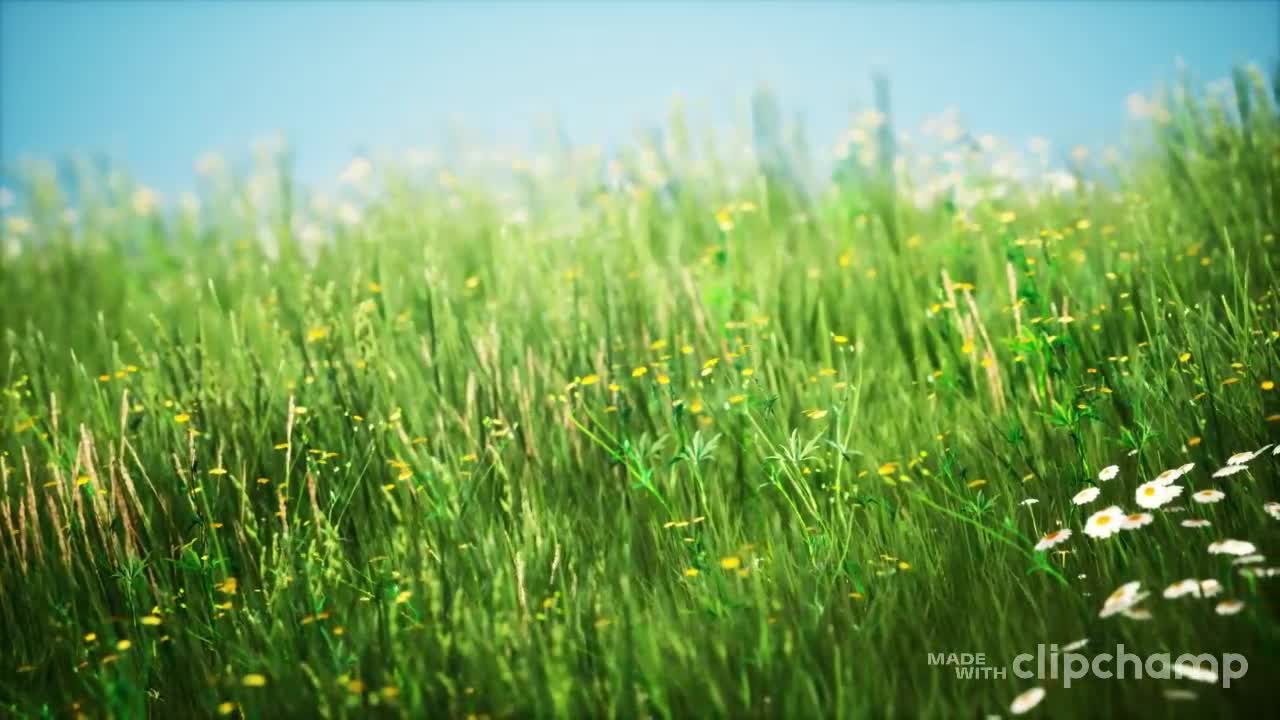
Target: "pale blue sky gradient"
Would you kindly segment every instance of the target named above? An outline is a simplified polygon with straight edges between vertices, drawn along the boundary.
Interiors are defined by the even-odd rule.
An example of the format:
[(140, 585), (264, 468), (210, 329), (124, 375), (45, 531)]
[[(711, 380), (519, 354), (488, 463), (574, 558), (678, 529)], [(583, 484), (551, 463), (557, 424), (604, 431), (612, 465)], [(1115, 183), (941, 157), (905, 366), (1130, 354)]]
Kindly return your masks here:
[(0, 156), (7, 164), (24, 155), (56, 156), (75, 151), (102, 151), (124, 161), (144, 181), (164, 189), (192, 184), (192, 160), (206, 148), (243, 153), (252, 139), (272, 130), (282, 130), (296, 149), (303, 179), (329, 179), (360, 149), (439, 145), (446, 122), (454, 114), (493, 142), (525, 142), (539, 115), (554, 110), (574, 143), (615, 143), (663, 120), (673, 93), (687, 97), (699, 122), (725, 124), (744, 120), (744, 101), (759, 82), (777, 89), (786, 111), (804, 117), (815, 148), (830, 148), (854, 108), (871, 102), (870, 70), (882, 66), (892, 78), (896, 119), (906, 127), (954, 105), (975, 130), (1016, 138), (1042, 135), (1060, 147), (1121, 141), (1126, 122), (1125, 97), (1174, 77), (1178, 56), (1205, 81), (1227, 75), (1233, 63), (1255, 60), (1270, 71), (1280, 55), (1280, 2), (1175, 2), (815, 3), (806, 5), (722, 2), (449, 4), (408, 2), (103, 2), (0, 3)]

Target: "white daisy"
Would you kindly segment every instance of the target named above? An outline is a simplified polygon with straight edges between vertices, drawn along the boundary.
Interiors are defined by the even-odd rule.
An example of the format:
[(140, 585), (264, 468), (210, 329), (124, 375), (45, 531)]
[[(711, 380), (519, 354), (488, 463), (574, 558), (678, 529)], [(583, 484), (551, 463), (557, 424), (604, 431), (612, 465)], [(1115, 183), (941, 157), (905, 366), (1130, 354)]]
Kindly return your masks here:
[(1253, 554), (1236, 558), (1232, 563), (1234, 565), (1240, 565), (1255, 564), (1263, 562), (1266, 558), (1260, 554)]
[(1206, 504), (1216, 503), (1223, 499), (1226, 495), (1222, 491), (1211, 489), (1207, 489), (1196, 492), (1192, 495), (1192, 499), (1197, 503)]
[(1021, 715), (1026, 713), (1033, 709), (1044, 699), (1046, 692), (1043, 687), (1034, 687), (1018, 695), (1013, 701), (1010, 706), (1010, 712), (1015, 715)]
[(1199, 582), (1200, 597), (1212, 597), (1221, 593), (1223, 588), (1222, 584), (1217, 579), (1206, 579)]
[(1119, 470), (1118, 465), (1111, 465), (1102, 469), (1097, 476), (1099, 481), (1109, 481), (1117, 477)]
[(1038, 503), (1038, 499), (1034, 498), (1027, 498), (1022, 501), (1019, 504), (1023, 506), (1029, 506)]
[(1189, 578), (1174, 583), (1167, 587), (1163, 592), (1163, 597), (1167, 599), (1175, 599), (1187, 595), (1200, 596), (1200, 584), (1197, 580)]
[(1271, 501), (1264, 504), (1263, 507), (1264, 511), (1274, 519), (1280, 520), (1280, 502)]
[(1175, 663), (1173, 667), (1175, 677), (1189, 679), (1206, 683), (1216, 683), (1218, 680), (1218, 675), (1216, 671), (1189, 663), (1184, 662), (1182, 663)]
[(1098, 539), (1104, 539), (1120, 531), (1125, 515), (1118, 506), (1111, 506), (1093, 514), (1087, 519), (1084, 531), (1086, 535)]
[(1162, 513), (1167, 513), (1165, 514), (1174, 513), (1180, 513), (1186, 511), (1186, 507), (1178, 505), (1165, 507), (1160, 509)]
[(1161, 484), (1156, 481), (1152, 481), (1139, 486), (1135, 494), (1136, 502), (1142, 507), (1148, 509), (1155, 509), (1170, 502), (1175, 498), (1180, 496), (1183, 490), (1182, 486)]
[(1072, 530), (1065, 528), (1061, 528), (1045, 534), (1033, 548), (1037, 551), (1042, 551), (1047, 550), (1067, 540), (1072, 534)]
[(1080, 491), (1072, 498), (1072, 502), (1079, 506), (1087, 504), (1095, 500), (1100, 495), (1100, 490), (1096, 487), (1090, 486)]
[(1122, 614), (1127, 618), (1138, 621), (1146, 621), (1152, 619), (1152, 615), (1149, 610), (1142, 608), (1131, 608), (1122, 611)]
[(1277, 445), (1277, 446), (1273, 448), (1272, 453), (1273, 456), (1278, 455), (1280, 455), (1280, 445)]
[(1239, 569), (1240, 576), (1255, 578), (1268, 578), (1280, 575), (1280, 567), (1254, 567), (1246, 566)]
[(1227, 459), (1227, 465), (1238, 465), (1247, 463), (1255, 457), (1255, 453), (1246, 451), (1246, 452), (1235, 453)]
[(1247, 463), (1259, 456), (1273, 446), (1269, 444), (1257, 450), (1250, 452), (1243, 452), (1237, 453), (1228, 458), (1227, 465), (1238, 465)]
[(1141, 581), (1132, 581), (1117, 588), (1106, 600), (1099, 614), (1102, 619), (1132, 608), (1147, 597), (1148, 593), (1140, 592)]
[(1191, 462), (1183, 465), (1178, 468), (1179, 476), (1184, 475), (1189, 472), (1195, 467), (1195, 463)]
[(1245, 541), (1231, 539), (1227, 539), (1211, 543), (1208, 548), (1209, 553), (1214, 554), (1227, 554), (1239, 556), (1250, 555), (1256, 553), (1256, 548), (1252, 543)]
[(1238, 613), (1245, 607), (1245, 603), (1242, 601), (1231, 599), (1220, 601), (1215, 607), (1215, 612), (1220, 615), (1233, 615)]
[(1081, 649), (1087, 645), (1089, 641), (1088, 638), (1083, 638), (1066, 645), (1061, 648), (1061, 652), (1072, 652)]
[(1148, 513), (1134, 513), (1126, 516), (1122, 523), (1122, 529), (1131, 530), (1140, 528), (1153, 522), (1153, 516)]
[(1189, 518), (1181, 522), (1181, 527), (1192, 528), (1199, 528), (1208, 527), (1212, 524), (1209, 520), (1198, 518)]
[(1179, 479), (1184, 473), (1181, 467), (1163, 471), (1150, 482), (1159, 485), (1168, 485)]
[(1248, 469), (1247, 465), (1241, 464), (1234, 464), (1225, 466), (1214, 472), (1213, 477), (1217, 478), (1226, 477)]

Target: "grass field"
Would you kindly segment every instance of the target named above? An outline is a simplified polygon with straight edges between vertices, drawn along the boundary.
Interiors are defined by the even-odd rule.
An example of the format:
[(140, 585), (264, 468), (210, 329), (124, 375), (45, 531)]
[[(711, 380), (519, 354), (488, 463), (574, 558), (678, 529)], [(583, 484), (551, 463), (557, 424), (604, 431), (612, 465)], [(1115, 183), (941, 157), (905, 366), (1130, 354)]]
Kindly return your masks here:
[[(9, 717), (947, 717), (1007, 716), (1020, 693), (1045, 688), (1036, 716), (1213, 717), (1271, 704), (1280, 663), (1280, 598), (1268, 562), (1280, 548), (1280, 457), (1280, 312), (1280, 89), (1254, 70), (1238, 72), (1229, 105), (1196, 92), (1172, 92), (1122, 159), (1067, 158), (1066, 173), (1005, 178), (988, 140), (917, 165), (872, 113), (850, 143), (851, 173), (802, 193), (803, 150), (757, 106), (754, 150), (698, 139), (674, 116), (663, 143), (629, 149), (606, 182), (599, 157), (570, 150), (489, 175), (355, 162), (345, 189), (325, 203), (291, 182), (282, 150), (235, 175), (207, 160), (200, 196), (169, 204), (117, 173), (83, 172), (73, 216), (53, 179), (36, 171), (5, 215), (0, 280), (0, 714)], [(1209, 679), (1021, 679), (1009, 667), (1017, 655), (1088, 638), (1084, 652), (1243, 654), (1249, 672), (1228, 687)], [(927, 656), (982, 652), (1006, 677), (965, 680)], [(961, 188), (939, 185), (951, 161)]]

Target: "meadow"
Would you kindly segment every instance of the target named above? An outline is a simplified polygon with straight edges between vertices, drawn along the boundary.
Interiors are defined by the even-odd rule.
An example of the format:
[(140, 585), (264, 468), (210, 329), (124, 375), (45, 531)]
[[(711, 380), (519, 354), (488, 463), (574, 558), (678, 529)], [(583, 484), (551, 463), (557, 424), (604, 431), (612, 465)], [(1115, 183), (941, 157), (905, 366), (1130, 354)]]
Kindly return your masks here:
[[(559, 147), (538, 158), (482, 157), (487, 169), (466, 170), (426, 156), (354, 160), (334, 193), (315, 193), (292, 180), (288, 146), (263, 147), (249, 166), (202, 158), (199, 193), (169, 198), (102, 164), (31, 165), (4, 199), (0, 299), (0, 715), (18, 718), (251, 717), (745, 717), (1226, 716), (1271, 705), (1280, 664), (1280, 595), (1271, 556), (1280, 552), (1280, 311), (1280, 84), (1251, 67), (1211, 92), (1187, 82), (1136, 105), (1146, 123), (1123, 153), (1018, 150), (945, 119), (907, 136), (881, 111), (862, 112), (839, 147), (839, 172), (816, 186), (804, 180), (816, 154), (762, 95), (749, 134), (729, 141), (695, 133), (676, 107), (665, 130), (608, 159), (592, 148)], [(1202, 667), (1178, 669), (1173, 680), (962, 678), (928, 653), (981, 653), (1001, 668), (1039, 645), (1084, 641), (1084, 652), (1244, 654), (1249, 672), (1226, 687)]]

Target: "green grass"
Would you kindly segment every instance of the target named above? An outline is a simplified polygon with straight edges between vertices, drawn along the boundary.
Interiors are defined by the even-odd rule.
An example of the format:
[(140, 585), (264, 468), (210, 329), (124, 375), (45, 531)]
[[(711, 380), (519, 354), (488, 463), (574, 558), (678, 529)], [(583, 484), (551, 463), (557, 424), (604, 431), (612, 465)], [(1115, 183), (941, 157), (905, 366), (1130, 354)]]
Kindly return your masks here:
[[(606, 192), (592, 163), (556, 156), (554, 172), (439, 178), (383, 167), (358, 225), (313, 210), (278, 156), (255, 183), (226, 175), (207, 180), (199, 212), (151, 213), (122, 178), (85, 175), (74, 226), (48, 176), (32, 174), (27, 207), (8, 209), (4, 240), (21, 250), (0, 260), (0, 706), (6, 716), (191, 717), (241, 713), (246, 717), (971, 717), (1007, 713), (1013, 697), (1038, 684), (1049, 692), (1035, 714), (1211, 717), (1270, 702), (1280, 661), (1279, 580), (1247, 576), (1207, 545), (1224, 537), (1252, 541), (1264, 555), (1280, 552), (1280, 526), (1262, 507), (1280, 496), (1270, 450), (1228, 479), (1210, 477), (1231, 454), (1280, 440), (1280, 265), (1280, 114), (1263, 78), (1241, 71), (1230, 108), (1186, 94), (1105, 180), (1035, 199), (1021, 187), (963, 210), (942, 199), (918, 209), (905, 180), (867, 172), (805, 197), (764, 156), (758, 165), (693, 141), (676, 118), (668, 147), (636, 148), (621, 161), (637, 185)], [(975, 652), (1006, 668), (1018, 654), (1087, 637), (1090, 652), (1243, 653), (1250, 672), (1230, 687), (1171, 680), (971, 680), (927, 663), (928, 652)], [(1134, 512), (1137, 485), (1189, 461), (1180, 514), (1153, 509), (1154, 523), (1100, 541), (1083, 534), (1085, 518), (1112, 503)], [(1106, 596), (1126, 581), (1142, 580), (1151, 620), (1097, 616)], [(1181, 578), (1219, 579), (1220, 597), (1164, 599), (1160, 591)], [(1057, 554), (1032, 549), (1059, 522), (1076, 531)], [(1219, 504), (1191, 503), (1189, 494), (1212, 487), (1227, 493)], [(1080, 508), (1070, 498), (1092, 482), (1102, 497)], [(1213, 611), (1224, 597), (1247, 603), (1236, 616)], [(1192, 702), (1166, 699), (1171, 686), (1197, 691)], [(1109, 483), (1092, 479), (1110, 463), (1121, 469)], [(1210, 519), (1209, 529), (1180, 527), (1189, 516)]]

